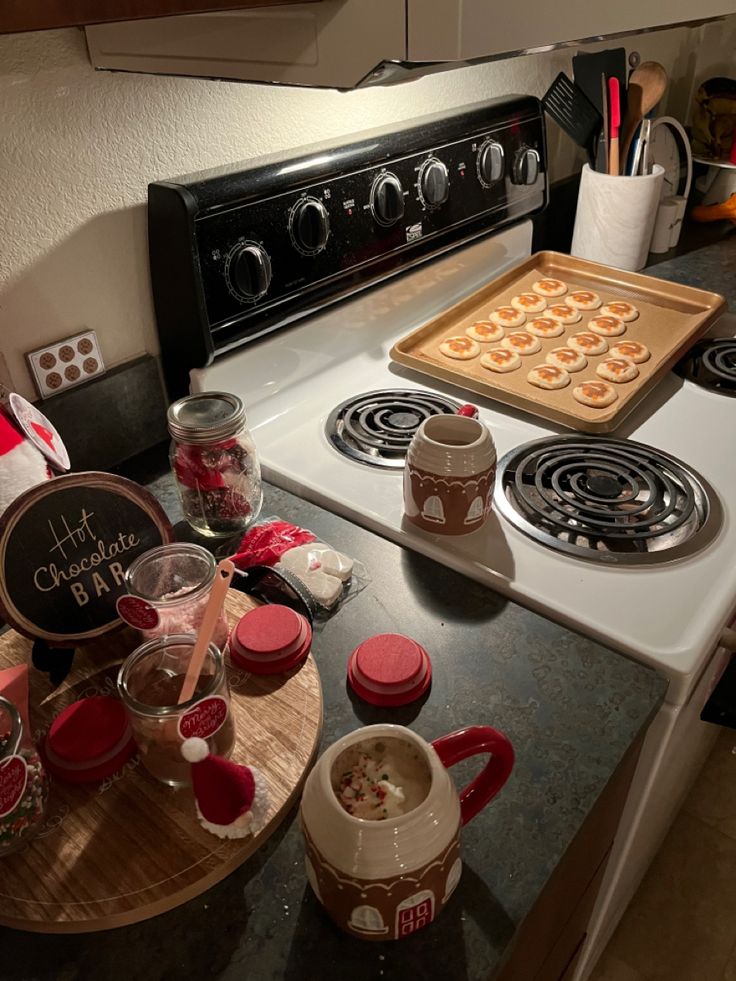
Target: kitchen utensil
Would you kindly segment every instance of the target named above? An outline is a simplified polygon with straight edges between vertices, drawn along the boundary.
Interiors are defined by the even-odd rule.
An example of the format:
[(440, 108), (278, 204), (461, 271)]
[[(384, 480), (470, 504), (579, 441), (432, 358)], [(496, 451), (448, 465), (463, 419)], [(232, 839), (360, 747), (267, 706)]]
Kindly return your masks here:
[(608, 171), (609, 175), (619, 175), (619, 131), (621, 119), (620, 88), (618, 78), (608, 78), (609, 100), (609, 166)]
[(431, 416), (423, 421), (413, 438), (408, 450), (404, 472), (404, 509), (407, 520), (427, 531), (447, 535), (462, 535), (475, 531), (484, 524), (490, 512), (495, 474), (496, 450), (491, 434), (485, 425), (472, 417), (457, 414)]
[[(441, 379), (458, 388), (493, 399), (576, 430), (595, 433), (612, 431), (719, 316), (726, 305), (722, 296), (630, 272), (624, 272), (575, 257), (553, 252), (539, 252), (507, 271), (398, 341), (390, 351), (391, 359), (422, 374)], [(505, 375), (490, 372), (480, 364), (480, 359), (451, 363), (439, 353), (439, 344), (447, 337), (463, 333), (464, 329), (496, 307), (508, 304), (512, 296), (530, 290), (533, 283), (542, 278), (560, 279), (570, 287), (596, 290), (604, 303), (623, 298), (637, 305), (641, 315), (624, 334), (643, 341), (652, 353), (648, 361), (638, 366), (641, 374), (634, 382), (619, 387), (618, 399), (609, 409), (593, 409), (574, 401), (571, 392), (573, 385), (554, 391), (544, 391), (529, 384), (525, 377), (530, 367), (544, 362), (547, 353), (554, 347), (564, 346), (565, 338), (584, 328), (586, 317), (559, 337), (541, 340), (542, 350), (532, 357), (522, 358), (526, 365)], [(595, 380), (598, 359), (591, 358), (587, 367), (575, 375), (576, 380)], [(616, 182), (634, 184), (645, 178), (618, 178)], [(602, 181), (614, 181), (606, 175), (598, 175)]]
[(640, 125), (639, 132), (635, 140), (630, 171), (631, 176), (645, 175), (648, 173), (649, 161), (649, 145), (651, 134), (651, 120), (645, 118)]
[[(268, 826), (250, 838), (222, 841), (199, 826), (190, 792), (178, 792), (150, 777), (141, 764), (127, 766), (99, 792), (54, 783), (46, 833), (35, 837), (32, 847), (2, 858), (1, 925), (38, 933), (79, 934), (125, 926), (156, 916), (196, 897), (224, 879), (264, 845), (298, 801), (304, 778), (317, 752), (322, 726), (322, 698), (318, 667), (311, 656), (297, 673), (272, 678), (250, 674), (232, 675), (231, 708), (237, 735), (235, 757), (259, 769), (269, 787)], [(47, 676), (33, 670), (29, 680), (35, 727), (44, 730), (71, 703), (94, 692), (107, 693), (130, 646), (130, 633), (120, 630), (92, 642), (63, 685), (50, 690)], [(30, 662), (32, 643), (11, 629), (0, 637), (0, 669)], [(225, 605), (231, 625), (257, 604), (252, 599), (231, 589)]]
[(596, 52), (579, 52), (572, 58), (573, 74), (574, 80), (602, 116), (609, 95), (601, 93), (600, 82), (601, 75), (618, 78), (622, 105), (625, 104), (625, 96), (627, 77), (627, 71), (626, 50), (622, 47)]
[(595, 170), (601, 173), (606, 173), (608, 169), (609, 149), (609, 115), (608, 92), (608, 81), (606, 76), (603, 72), (600, 76), (600, 92), (602, 103), (602, 125), (598, 141), (596, 153)]
[(189, 701), (194, 693), (210, 642), (221, 615), (227, 592), (235, 570), (234, 563), (227, 558), (218, 563), (215, 577), (211, 587), (209, 597), (191, 658), (178, 700), (179, 704)]
[(542, 103), (545, 110), (571, 138), (577, 145), (586, 150), (591, 158), (594, 156), (594, 145), (601, 126), (601, 115), (580, 88), (574, 84), (564, 72), (560, 72), (542, 99)]
[[(398, 940), (431, 923), (441, 912), (461, 879), (462, 865), (459, 853), (459, 829), (477, 815), (502, 789), (513, 769), (514, 751), (507, 737), (489, 726), (471, 726), (428, 743), (410, 729), (396, 725), (370, 725), (343, 736), (325, 751), (307, 778), (301, 805), (301, 820), (306, 846), (307, 875), (314, 893), (338, 926), (355, 937), (368, 940)], [(447, 768), (479, 754), (493, 754), (478, 775), (459, 795)], [(356, 803), (351, 784), (365, 783), (375, 770), (376, 783), (366, 789), (365, 800)], [(382, 819), (369, 818), (374, 798)]]
[(640, 123), (660, 102), (666, 90), (668, 82), (667, 72), (658, 62), (642, 62), (632, 73), (629, 81), (627, 107), (624, 114), (621, 135), (621, 159), (625, 167), (632, 140)]

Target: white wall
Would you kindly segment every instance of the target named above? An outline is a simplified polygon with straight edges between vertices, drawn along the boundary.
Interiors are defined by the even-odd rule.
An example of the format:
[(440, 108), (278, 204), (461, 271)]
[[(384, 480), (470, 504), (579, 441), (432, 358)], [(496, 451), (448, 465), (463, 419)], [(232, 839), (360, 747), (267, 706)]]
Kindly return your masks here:
[[(494, 96), (518, 92), (542, 95), (559, 70), (570, 70), (571, 49), (444, 73), (395, 87), (345, 93), (94, 72), (89, 64), (82, 31), (63, 31), (0, 37), (0, 343), (18, 392), (34, 396), (23, 353), (83, 328), (96, 328), (108, 367), (157, 347), (147, 265), (145, 203), (147, 182), (341, 135)], [(703, 74), (703, 51), (723, 71), (736, 45), (736, 17), (726, 22), (692, 31), (684, 28), (636, 37), (623, 44), (663, 63), (674, 78), (665, 110), (684, 117), (696, 74)], [(552, 178), (574, 172), (582, 159), (574, 146), (550, 124)]]

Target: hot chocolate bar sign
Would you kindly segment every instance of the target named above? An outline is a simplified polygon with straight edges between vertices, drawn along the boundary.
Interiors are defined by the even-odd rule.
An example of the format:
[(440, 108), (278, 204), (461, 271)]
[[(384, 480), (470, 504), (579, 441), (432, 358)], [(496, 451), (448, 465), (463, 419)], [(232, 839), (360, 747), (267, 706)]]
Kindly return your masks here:
[(67, 474), (32, 488), (15, 501), (0, 519), (0, 611), (6, 620), (22, 634), (63, 645), (93, 639), (119, 624), (115, 602), (125, 591), (123, 574), (132, 561), (144, 551), (173, 539), (172, 527), (158, 502), (148, 491), (129, 480), (104, 473)]

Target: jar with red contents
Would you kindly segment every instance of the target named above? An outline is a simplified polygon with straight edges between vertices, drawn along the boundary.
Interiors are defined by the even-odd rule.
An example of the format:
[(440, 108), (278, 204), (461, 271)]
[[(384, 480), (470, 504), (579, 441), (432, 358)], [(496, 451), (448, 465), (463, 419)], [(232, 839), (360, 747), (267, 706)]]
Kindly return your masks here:
[(25, 728), (19, 712), (15, 705), (0, 695), (0, 857), (16, 850), (23, 846), (42, 827), (48, 794), (48, 780), (38, 752)]
[(242, 532), (257, 519), (262, 503), (262, 482), (259, 462), (254, 443), (247, 428), (245, 411), (242, 401), (235, 395), (218, 392), (205, 392), (180, 399), (169, 407), (167, 418), (172, 440), (170, 459), (186, 520), (199, 533), (206, 536), (226, 538)]

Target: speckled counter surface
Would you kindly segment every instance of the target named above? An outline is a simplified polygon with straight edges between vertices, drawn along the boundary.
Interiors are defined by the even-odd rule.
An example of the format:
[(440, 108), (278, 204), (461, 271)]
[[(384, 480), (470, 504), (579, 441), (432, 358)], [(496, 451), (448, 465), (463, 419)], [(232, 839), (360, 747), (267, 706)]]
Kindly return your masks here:
[[(364, 943), (339, 933), (319, 907), (305, 880), (301, 839), (295, 811), (255, 856), (212, 891), (169, 913), (137, 925), (103, 933), (72, 936), (44, 936), (0, 930), (0, 979), (169, 980), (183, 978), (313, 981), (420, 978), (453, 981), (488, 978), (624, 754), (663, 697), (666, 684), (655, 673), (510, 602), (467, 579), (275, 488), (267, 487), (263, 515), (278, 514), (315, 531), (322, 538), (363, 561), (371, 582), (316, 633), (313, 648), (322, 678), (325, 714), (322, 746), (361, 725), (385, 720), (408, 724), (429, 740), (466, 725), (486, 723), (505, 731), (515, 746), (517, 761), (511, 779), (497, 799), (463, 830), (463, 879), (446, 910), (433, 926), (399, 943)], [(345, 684), (347, 658), (358, 642), (375, 632), (401, 631), (419, 640), (430, 652), (434, 669), (432, 689), (424, 702), (398, 710), (374, 709), (348, 696)], [(175, 521), (180, 516), (172, 480), (165, 475), (149, 484)], [(458, 784), (467, 782), (473, 770), (472, 761), (453, 770)]]
[(651, 265), (643, 271), (649, 275), (718, 293), (724, 296), (732, 313), (736, 313), (736, 231), (732, 231), (719, 241), (689, 253)]

